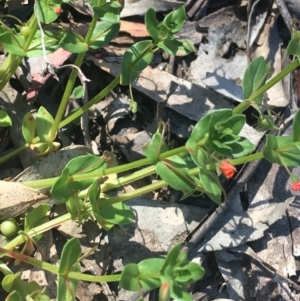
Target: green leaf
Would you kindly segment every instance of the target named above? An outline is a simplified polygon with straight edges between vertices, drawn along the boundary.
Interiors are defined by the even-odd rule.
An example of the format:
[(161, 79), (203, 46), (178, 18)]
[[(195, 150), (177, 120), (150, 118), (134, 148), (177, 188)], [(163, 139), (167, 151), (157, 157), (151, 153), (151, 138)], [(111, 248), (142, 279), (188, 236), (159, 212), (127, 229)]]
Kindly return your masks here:
[(48, 142), (40, 142), (42, 143), (38, 142), (40, 143), (35, 143), (35, 144), (30, 146), (32, 150), (38, 151), (38, 152), (42, 154), (47, 153), (47, 149), (48, 150), (50, 145), (49, 144)]
[(261, 131), (275, 130), (279, 130), (279, 129), (274, 122), (274, 118), (271, 114), (267, 115), (263, 114), (260, 114), (257, 120), (257, 125), (258, 125), (257, 129)]
[(293, 130), (293, 141), (295, 141), (299, 142), (300, 140), (300, 110), (298, 110), (294, 117), (293, 122), (292, 128)]
[(191, 274), (191, 282), (197, 281), (203, 278), (205, 274), (205, 269), (200, 265), (194, 262), (188, 262), (186, 267), (189, 271)]
[[(25, 218), (24, 227), (24, 231), (27, 232), (35, 227), (36, 227), (45, 223), (48, 219), (48, 218), (47, 214), (50, 209), (50, 205), (46, 203), (43, 203), (38, 206), (28, 213), (26, 214)], [(35, 241), (39, 241), (41, 239), (42, 235), (43, 234), (39, 234), (34, 237)]]
[(230, 145), (230, 146), (232, 150), (232, 157), (237, 158), (248, 155), (248, 154), (252, 153), (255, 149), (255, 145), (254, 145), (246, 138), (242, 137), (241, 136), (239, 141), (235, 143)]
[(168, 275), (169, 267), (175, 267), (177, 263), (177, 259), (179, 256), (181, 252), (185, 252), (184, 251), (180, 251), (181, 249), (181, 243), (179, 243), (172, 247), (172, 248), (168, 253), (166, 257), (163, 265), (161, 269), (161, 275), (170, 276)]
[(146, 68), (151, 62), (153, 58), (153, 49), (152, 51), (153, 44), (151, 40), (145, 40), (136, 43), (129, 48), (124, 54), (121, 66), (122, 69), (121, 74), (121, 85), (128, 85), (135, 80), (138, 76), (140, 71)]
[(104, 158), (88, 154), (89, 155), (79, 156), (69, 161), (63, 170), (61, 175), (56, 181), (51, 189), (51, 193), (53, 197), (62, 202), (67, 202), (69, 195), (73, 194), (73, 193), (84, 189), (91, 185), (97, 177), (84, 178), (80, 180), (76, 181), (69, 178), (72, 176), (81, 174), (82, 175), (86, 173), (91, 172), (97, 170), (104, 170), (107, 166), (107, 162)]
[[(193, 275), (189, 269), (188, 264), (187, 264), (182, 267), (176, 267), (174, 270), (174, 274), (175, 272), (176, 276), (175, 278), (177, 282), (183, 283), (188, 284), (186, 283), (191, 283), (201, 278), (202, 275), (203, 277), (203, 272), (202, 274), (199, 268), (194, 274)], [(195, 267), (200, 267), (198, 264), (194, 263)], [(194, 278), (195, 276), (196, 280), (192, 278)]]
[(55, 182), (50, 191), (52, 196), (58, 201), (63, 202), (67, 202), (69, 198), (69, 189), (68, 182), (70, 174), (68, 168), (64, 168), (60, 176)]
[(91, 40), (89, 44), (89, 47), (93, 49), (97, 49), (102, 47), (108, 44), (113, 39), (116, 37), (120, 29), (120, 23), (112, 23), (103, 21), (99, 23), (98, 23), (95, 28), (92, 35)]
[[(96, 204), (98, 211), (97, 209), (97, 214), (101, 216), (104, 220), (110, 224), (118, 224), (118, 225), (122, 224), (126, 224), (132, 222), (135, 218), (135, 216), (132, 210), (123, 202), (119, 202), (114, 204), (99, 208)], [(101, 207), (101, 200), (99, 200), (99, 204)], [(95, 206), (94, 205), (93, 208), (93, 212), (95, 208)]]
[(298, 30), (294, 27), (292, 30), (291, 37), (293, 39), (297, 40), (299, 43), (300, 39), (300, 31)]
[(21, 297), (22, 298), (18, 300), (27, 300), (28, 296), (31, 295), (31, 298), (35, 299), (34, 298), (40, 295), (42, 290), (38, 283), (34, 281), (29, 282), (21, 280), (21, 276), (18, 272), (17, 274), (10, 274), (5, 276), (2, 281), (2, 285), (3, 289), (7, 292), (10, 292), (17, 291), (18, 293)]
[[(143, 260), (139, 264), (138, 262), (138, 267), (140, 274), (141, 275), (145, 274), (145, 275), (149, 274), (153, 275), (157, 274), (159, 276), (160, 274), (160, 270), (162, 267), (164, 263), (164, 259), (160, 258), (151, 258)], [(140, 282), (141, 286), (145, 289), (147, 290), (151, 290), (160, 286), (161, 285), (161, 281), (159, 277), (145, 277), (141, 277)]]
[(220, 132), (222, 132), (227, 129), (230, 129), (230, 133), (231, 132), (236, 135), (238, 135), (242, 129), (246, 121), (246, 119), (245, 115), (241, 114), (237, 114), (230, 117), (226, 120), (220, 123), (220, 121), (217, 125), (217, 130)]
[(187, 40), (186, 40), (166, 39), (162, 41), (160, 41), (157, 45), (158, 47), (162, 49), (167, 53), (171, 55), (180, 56), (185, 56), (195, 51), (195, 49), (192, 43)]
[(112, 2), (108, 2), (103, 5), (99, 6), (94, 6), (92, 7), (94, 12), (97, 17), (103, 21), (111, 23), (118, 23), (120, 20), (120, 10), (121, 6), (120, 5), (116, 5), (116, 3)]
[(286, 49), (286, 56), (293, 55), (297, 56), (298, 59), (300, 59), (300, 47), (299, 40), (295, 38), (292, 38), (289, 43)]
[(176, 33), (182, 29), (184, 25), (186, 19), (186, 15), (185, 11), (184, 6), (182, 6), (168, 14), (164, 19), (162, 23), (167, 27), (171, 30), (170, 31), (172, 34)]
[[(97, 171), (104, 170), (107, 166), (107, 162), (104, 158), (96, 156), (91, 154), (87, 154), (87, 155), (75, 157), (67, 163), (66, 167), (67, 169), (68, 167), (70, 176), (82, 174), (80, 175), (97, 170), (99, 170)], [(97, 177), (92, 177), (94, 178), (82, 179), (79, 181), (75, 181), (69, 182), (70, 187), (74, 190), (79, 190), (84, 189), (91, 185)]]
[(15, 291), (11, 292), (6, 298), (5, 301), (26, 301), (26, 298), (21, 296), (17, 291)]
[(206, 165), (210, 163), (210, 161), (212, 161), (208, 156), (207, 154), (202, 148), (198, 147), (197, 143), (193, 138), (189, 138), (185, 145), (185, 146), (191, 157), (196, 165), (197, 166), (204, 168), (206, 168)]
[(68, 30), (64, 36), (59, 43), (62, 48), (72, 53), (83, 53), (87, 51), (88, 51), (89, 46), (86, 42), (85, 44), (83, 37), (69, 30)]
[(170, 29), (166, 26), (164, 24), (160, 23), (159, 25), (158, 23), (157, 30), (159, 32), (157, 32), (159, 40), (160, 41), (169, 40), (173, 40), (174, 38), (170, 32)]
[(171, 285), (171, 291), (170, 293), (171, 297), (177, 301), (193, 301), (193, 300), (192, 296), (188, 294), (186, 287), (182, 285), (180, 285), (176, 282), (172, 282), (173, 285)]
[(182, 46), (185, 50), (187, 54), (194, 52), (196, 52), (196, 49), (194, 45), (191, 40), (187, 39), (179, 39), (179, 40), (182, 44)]
[(72, 196), (71, 196), (66, 203), (66, 207), (68, 211), (71, 215), (72, 220), (76, 220), (80, 222), (81, 223), (85, 220), (86, 216), (82, 216), (81, 213), (82, 210), (83, 212), (84, 206), (83, 200), (76, 195)]
[(89, 4), (93, 7), (99, 6), (99, 7), (103, 6), (106, 2), (106, 0), (87, 0)]
[(159, 159), (159, 155), (169, 150), (168, 146), (167, 145), (164, 140), (162, 133), (161, 134), (160, 129), (159, 128), (153, 136), (150, 143), (148, 143), (142, 147), (143, 151), (143, 152), (148, 159), (154, 164), (156, 164)]
[(25, 45), (25, 40), (23, 36), (17, 35), (16, 31), (13, 29), (14, 30), (6, 31), (2, 31), (0, 34), (0, 42), (3, 49), (11, 54), (24, 57), (25, 55), (26, 57), (26, 53), (23, 49), (24, 43)]
[(78, 280), (76, 279), (68, 279), (68, 273), (72, 271), (73, 272), (80, 272), (80, 264), (77, 262), (81, 255), (81, 247), (78, 239), (74, 237), (69, 240), (64, 246), (61, 256), (58, 269), (59, 274), (58, 277), (57, 300), (75, 300), (76, 296), (76, 291)]
[[(57, 289), (57, 299), (58, 301), (71, 300), (76, 300), (76, 291), (78, 283), (78, 279), (68, 279), (66, 275), (59, 274), (57, 284), (58, 282)], [(69, 271), (76, 272), (80, 272), (80, 265), (81, 264), (77, 263), (70, 267)]]
[[(59, 46), (59, 42), (61, 38), (59, 33), (56, 35), (46, 30), (44, 32), (44, 40), (46, 51), (46, 53), (52, 53), (56, 50), (57, 50)], [(41, 34), (39, 29), (30, 45), (30, 48), (27, 50), (26, 55), (28, 57), (33, 57), (42, 56), (43, 54), (43, 49), (41, 39)]]
[(205, 192), (211, 200), (213, 200), (216, 204), (220, 205), (221, 203), (222, 192), (219, 181), (217, 176), (213, 174), (202, 169), (200, 169), (200, 171), (199, 175), (200, 181), (204, 188)]
[(99, 225), (105, 230), (108, 231), (114, 227), (115, 225), (116, 224), (108, 223), (104, 218), (103, 220), (102, 216), (96, 213), (94, 213), (94, 216)]
[[(262, 56), (253, 60), (249, 65), (245, 72), (243, 79), (242, 86), (244, 93), (244, 97), (245, 99), (249, 99), (254, 92), (256, 91), (265, 84), (267, 73), (267, 65), (265, 60)], [(260, 104), (261, 104), (263, 96), (264, 95), (260, 95), (255, 101)]]
[(84, 95), (84, 90), (83, 86), (79, 86), (75, 87), (72, 93), (72, 94), (76, 100), (77, 99), (82, 98)]
[(162, 283), (159, 290), (158, 300), (161, 301), (169, 301), (170, 299), (170, 288), (172, 284), (172, 280), (167, 277), (163, 276), (161, 276), (161, 283)]
[(174, 269), (174, 273), (176, 274), (175, 280), (178, 282), (183, 283), (189, 283), (193, 282), (193, 279), (191, 274), (189, 270), (186, 265), (182, 267), (177, 267)]
[(181, 265), (186, 264), (188, 256), (187, 255), (187, 249), (183, 249), (183, 251), (182, 249), (177, 257), (176, 261), (177, 265), (183, 266)]
[(217, 122), (221, 122), (226, 120), (230, 118), (232, 115), (232, 110), (230, 109), (220, 109), (209, 113), (199, 120), (195, 126), (191, 134), (191, 138), (198, 143), (199, 142), (203, 139), (207, 140), (208, 139), (210, 134), (214, 134), (215, 132), (215, 127), (217, 123)]
[(58, 269), (59, 274), (63, 274), (66, 276), (72, 266), (77, 263), (78, 260), (81, 256), (81, 247), (80, 243), (78, 239), (74, 237), (67, 241), (67, 242), (64, 246), (62, 252)]
[(174, 189), (179, 190), (184, 192), (188, 192), (195, 189), (195, 185), (193, 179), (189, 175), (187, 166), (185, 161), (178, 155), (174, 155), (158, 162), (155, 166), (157, 174), (169, 185)]
[(156, 17), (156, 13), (154, 9), (153, 8), (149, 8), (145, 14), (144, 22), (146, 26), (147, 31), (154, 41), (156, 44), (159, 40), (159, 32), (158, 28), (159, 22)]
[(36, 128), (36, 121), (33, 115), (29, 112), (24, 116), (24, 118), (22, 124), (22, 133), (26, 143), (31, 144), (33, 139), (35, 138)]
[(238, 141), (231, 144), (226, 144), (216, 140), (213, 141), (212, 148), (217, 152), (222, 155), (229, 157), (238, 158), (249, 154), (255, 150), (255, 146), (247, 139), (243, 137), (241, 137)]
[(97, 203), (99, 199), (100, 193), (100, 189), (99, 185), (100, 185), (99, 179), (96, 179), (92, 184), (89, 189), (88, 192), (88, 196), (90, 201), (92, 205), (93, 207), (93, 205), (97, 207), (98, 204)]
[(296, 166), (300, 165), (300, 142), (293, 141), (293, 137), (285, 136), (278, 136), (266, 135), (267, 141), (266, 139), (266, 144), (263, 150), (263, 154), (265, 159), (266, 159), (271, 163), (276, 163), (283, 166), (283, 162), (287, 166)]
[(7, 113), (3, 110), (0, 109), (0, 127), (7, 127), (12, 125), (12, 123), (11, 119)]
[(129, 264), (127, 264), (124, 268), (121, 274), (121, 278), (119, 283), (122, 288), (126, 290), (133, 291), (139, 291), (141, 288), (140, 280), (139, 277), (140, 273), (137, 264), (133, 263)]
[(36, 120), (37, 132), (38, 136), (42, 142), (51, 142), (55, 139), (50, 139), (50, 133), (54, 123), (54, 120), (52, 116), (45, 108), (41, 106), (38, 111), (36, 118)]
[[(226, 145), (230, 145), (229, 146), (236, 142), (238, 142), (240, 138), (238, 135), (236, 135), (229, 133), (231, 134), (225, 133), (223, 132), (220, 136), (220, 138), (219, 138), (222, 144)], [(230, 129), (227, 130), (231, 131)]]
[(101, 203), (103, 199), (99, 199), (100, 191), (99, 185), (100, 185), (98, 178), (90, 187), (88, 193), (89, 199), (91, 203), (92, 209), (96, 219), (103, 228), (107, 230), (111, 229), (114, 225), (119, 224), (126, 224), (131, 222), (134, 220), (135, 216), (131, 209), (126, 205), (122, 202), (117, 203), (109, 205), (103, 207)]
[(51, 1), (45, 0), (34, 1), (34, 11), (35, 15), (39, 16), (39, 18), (42, 23), (49, 24), (55, 21), (58, 17), (59, 16), (55, 11), (56, 8), (60, 7), (60, 5), (61, 1), (53, 0)]
[(160, 296), (165, 296), (168, 301), (167, 296), (169, 295), (176, 300), (192, 300), (190, 295), (187, 292), (187, 288), (186, 284), (188, 284), (201, 278), (204, 274), (204, 269), (199, 265), (194, 263), (190, 265), (187, 261), (187, 254), (186, 250), (181, 250), (181, 244), (176, 244), (169, 252), (161, 269), (161, 278), (160, 276), (161, 281)]

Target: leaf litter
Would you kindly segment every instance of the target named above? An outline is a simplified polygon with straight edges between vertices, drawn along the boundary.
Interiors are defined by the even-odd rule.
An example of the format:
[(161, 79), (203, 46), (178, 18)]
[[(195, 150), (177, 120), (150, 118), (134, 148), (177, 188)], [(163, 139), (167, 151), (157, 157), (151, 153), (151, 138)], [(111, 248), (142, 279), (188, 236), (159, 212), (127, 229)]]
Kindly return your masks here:
[[(184, 79), (164, 71), (166, 64), (172, 64), (172, 58), (165, 59), (161, 53), (158, 57), (156, 65), (147, 68), (133, 85), (135, 92), (144, 99), (140, 109), (150, 112), (144, 119), (138, 116), (139, 125), (127, 131), (125, 136), (126, 144), (116, 140), (125, 133), (116, 129), (128, 126), (127, 121), (133, 118), (131, 111), (124, 109), (117, 119), (109, 108), (111, 101), (94, 106), (94, 112), (90, 116), (97, 128), (94, 137), (105, 147), (114, 146), (119, 157), (123, 158), (130, 143), (141, 147), (147, 140), (143, 139), (137, 140), (136, 136), (147, 131), (141, 129), (156, 116), (156, 103), (166, 102), (166, 115), (172, 117), (169, 124), (176, 124), (177, 116), (183, 119), (186, 127), (192, 127), (195, 121), (214, 108), (225, 107), (230, 108), (235, 101), (242, 101), (240, 81), (249, 59), (263, 54), (270, 59), (274, 59), (274, 69), (277, 73), (285, 62), (281, 52), (282, 37), (280, 33), (286, 28), (279, 21), (279, 12), (275, 3), (268, 1), (268, 6), (251, 5), (246, 1), (206, 1), (197, 1), (198, 6), (190, 6), (187, 0), (188, 15), (193, 23), (191, 31), (195, 36), (194, 44), (200, 45), (196, 58), (187, 59), (175, 58), (175, 67), (181, 67), (187, 77)], [(285, 179), (280, 179), (281, 170), (274, 167), (268, 172), (269, 166), (257, 164), (253, 171), (254, 175), (227, 201), (233, 205), (228, 206), (213, 224), (209, 225), (210, 219), (206, 220), (202, 232), (209, 228), (205, 241), (196, 244), (202, 263), (213, 276), (218, 268), (223, 276), (218, 278), (219, 283), (227, 283), (223, 290), (219, 291), (220, 286), (213, 286), (213, 277), (208, 274), (206, 279), (193, 287), (194, 298), (207, 288), (204, 298), (210, 295), (216, 300), (222, 297), (233, 300), (269, 300), (281, 297), (288, 301), (299, 298), (298, 285), (291, 283), (290, 277), (297, 282), (299, 248), (298, 247), (299, 217), (298, 195), (292, 203)], [(149, 257), (158, 252), (164, 253), (168, 247), (176, 238), (189, 244), (197, 230), (193, 232), (195, 225), (192, 221), (201, 222), (194, 217), (190, 219), (191, 225), (184, 230), (175, 227), (174, 223), (189, 223), (189, 213), (197, 210), (190, 205), (170, 204), (163, 205), (173, 211), (174, 217), (169, 213), (160, 218), (169, 225), (164, 225), (162, 231), (174, 230), (167, 239), (162, 239), (149, 228), (152, 220), (142, 213), (151, 205), (144, 201), (140, 205), (133, 207), (137, 212), (137, 217), (142, 216), (143, 230), (137, 221), (137, 230), (126, 229), (131, 252), (139, 252), (139, 256)], [(121, 260), (121, 253), (111, 254), (109, 240), (117, 241), (115, 248), (119, 246), (120, 234), (112, 233), (102, 239), (97, 227), (87, 236), (84, 228), (71, 226), (67, 229), (58, 229), (63, 235), (57, 240), (64, 240), (68, 237), (75, 236), (85, 239), (83, 245), (89, 248), (100, 243), (103, 253), (96, 253), (89, 262), (84, 263), (87, 269), (98, 274), (119, 271), (127, 260), (131, 262), (130, 252)], [(33, 203), (48, 198), (47, 194), (27, 188), (13, 181), (24, 181), (46, 177), (30, 156), (21, 158), (23, 167), (31, 166), (28, 170), (11, 182), (1, 182), (1, 205), (7, 201), (6, 191), (18, 188), (20, 195), (15, 194), (13, 200)], [(124, 51), (123, 45), (133, 43), (125, 34), (116, 44), (107, 46), (99, 60), (93, 52), (86, 58), (86, 63), (102, 69), (114, 76), (118, 73), (119, 63), (107, 61), (117, 53), (121, 56)], [(287, 79), (273, 91), (268, 92), (268, 105), (278, 107), (285, 107), (295, 92), (289, 88), (289, 83)], [(79, 300), (91, 300), (95, 296), (104, 293), (111, 300), (123, 299), (115, 288), (106, 286), (101, 289), (94, 287), (90, 296), (85, 295), (86, 287), (83, 283), (78, 294)], [(144, 0), (134, 3), (127, 3), (122, 16), (141, 15), (151, 5)], [(244, 135), (258, 145), (261, 137), (250, 122), (246, 129)], [(156, 5), (162, 11), (171, 9), (182, 3), (174, 1), (153, 1), (152, 5)], [(72, 1), (72, 5), (82, 13), (89, 14), (84, 1)], [(133, 39), (143, 34), (143, 25), (137, 33), (129, 28), (134, 24), (126, 24), (126, 30)], [(46, 84), (42, 82), (42, 87), (37, 93), (37, 102), (45, 93)], [(168, 96), (166, 91), (173, 81), (179, 86)], [(25, 98), (18, 101), (11, 97), (12, 104), (26, 104)], [(11, 135), (16, 147), (19, 139), (12, 130)], [(182, 139), (178, 133), (173, 131), (173, 137), (178, 140)], [(218, 266), (212, 266), (208, 260), (214, 258)], [(5, 104), (8, 109), (8, 101), (2, 98), (1, 105)], [(102, 123), (101, 117), (111, 127), (107, 128)], [(126, 95), (126, 91), (118, 91), (118, 95)], [(145, 243), (145, 237), (146, 241), (155, 242), (152, 246)], [(95, 88), (95, 82), (91, 82), (90, 89)], [(16, 116), (24, 110), (21, 105)], [(14, 92), (10, 95), (20, 97), (19, 93)], [(208, 210), (200, 210), (199, 217)], [(250, 13), (251, 18), (247, 20), (247, 9)], [(57, 247), (52, 250), (52, 256), (57, 252)], [(109, 261), (112, 261), (113, 269), (109, 268)], [(186, 212), (180, 220), (180, 212)], [(102, 269), (98, 269), (99, 263), (104, 265)], [(43, 165), (45, 158), (37, 163)], [(50, 173), (47, 177), (57, 176)], [(199, 254), (193, 260), (199, 259)], [(48, 167), (53, 163), (46, 163)], [(60, 156), (60, 150), (56, 154)]]

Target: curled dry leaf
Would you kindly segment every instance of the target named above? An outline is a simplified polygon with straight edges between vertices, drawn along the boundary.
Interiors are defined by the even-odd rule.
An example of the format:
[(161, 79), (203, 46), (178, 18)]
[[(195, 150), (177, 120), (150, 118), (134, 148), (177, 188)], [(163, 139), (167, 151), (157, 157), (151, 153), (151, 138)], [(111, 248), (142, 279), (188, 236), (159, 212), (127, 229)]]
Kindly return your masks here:
[(49, 196), (44, 194), (40, 192), (25, 186), (19, 183), (12, 182), (0, 181), (0, 220), (8, 219), (9, 218), (14, 217), (23, 213), (31, 206), (41, 201), (45, 200), (49, 198)]

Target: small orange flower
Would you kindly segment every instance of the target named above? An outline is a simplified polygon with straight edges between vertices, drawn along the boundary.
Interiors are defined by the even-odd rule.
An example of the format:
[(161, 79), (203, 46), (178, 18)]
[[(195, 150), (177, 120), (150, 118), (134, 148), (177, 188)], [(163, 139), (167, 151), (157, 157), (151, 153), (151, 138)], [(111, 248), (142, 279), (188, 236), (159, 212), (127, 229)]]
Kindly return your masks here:
[(220, 165), (219, 163), (219, 168), (226, 178), (229, 179), (233, 177), (237, 171), (235, 167), (227, 161), (225, 159)]
[(298, 181), (294, 181), (296, 182), (293, 182), (291, 186), (291, 190), (296, 191), (300, 191), (300, 182)]
[(62, 12), (62, 8), (59, 6), (58, 6), (54, 8), (54, 12), (58, 15), (60, 15)]

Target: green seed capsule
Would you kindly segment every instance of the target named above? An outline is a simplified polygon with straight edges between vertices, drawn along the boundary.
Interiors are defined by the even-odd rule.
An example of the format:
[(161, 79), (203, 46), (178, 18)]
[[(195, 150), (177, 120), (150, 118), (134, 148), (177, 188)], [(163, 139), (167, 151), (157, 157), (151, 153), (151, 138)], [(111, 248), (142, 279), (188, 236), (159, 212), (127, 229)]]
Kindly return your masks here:
[(8, 238), (11, 239), (17, 236), (19, 231), (19, 228), (17, 223), (14, 218), (13, 218), (6, 220), (1, 223), (0, 230), (3, 235)]
[(20, 32), (22, 36), (27, 37), (30, 35), (32, 28), (31, 30), (30, 26), (25, 26), (27, 25), (23, 26), (20, 28)]

